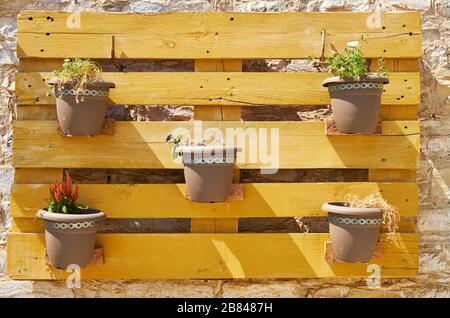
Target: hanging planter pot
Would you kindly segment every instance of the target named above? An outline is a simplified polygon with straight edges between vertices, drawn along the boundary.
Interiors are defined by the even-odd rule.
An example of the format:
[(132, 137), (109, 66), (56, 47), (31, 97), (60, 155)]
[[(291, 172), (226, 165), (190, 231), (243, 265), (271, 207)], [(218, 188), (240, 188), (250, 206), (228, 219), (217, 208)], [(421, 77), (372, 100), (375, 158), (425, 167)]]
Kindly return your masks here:
[(49, 84), (55, 85), (56, 106), (57, 116), (61, 129), (64, 134), (74, 136), (94, 136), (99, 134), (102, 128), (108, 104), (108, 99), (109, 89), (115, 87), (115, 84), (110, 82), (96, 81), (89, 84), (86, 87), (77, 98), (75, 89), (69, 86), (61, 87), (56, 80), (50, 80)]
[(104, 220), (105, 216), (103, 212), (91, 209), (80, 210), (75, 214), (69, 214), (55, 213), (44, 210), (40, 210), (37, 215), (44, 220), (45, 230), (45, 239), (48, 258), (49, 262), (55, 267), (61, 269), (66, 269), (70, 265), (75, 264), (82, 268), (87, 266), (94, 250), (96, 239), (96, 235), (99, 223)]
[(365, 263), (369, 261), (376, 247), (382, 222), (383, 212), (380, 208), (352, 208), (349, 203), (343, 202), (330, 202), (323, 204), (322, 209), (328, 213), (329, 227), (333, 252), (336, 259), (345, 262), (361, 262)]
[(182, 159), (184, 166), (184, 173), (187, 189), (187, 194), (190, 200), (200, 202), (221, 202), (225, 201), (230, 191), (233, 179), (235, 160), (236, 162), (236, 153), (242, 150), (237, 147), (215, 146), (177, 146), (176, 151), (182, 155)]
[(334, 77), (328, 78), (323, 81), (323, 86), (328, 88), (329, 93), (331, 100), (331, 107), (338, 130), (343, 133), (373, 134), (378, 125), (380, 117), (380, 110), (381, 98), (383, 90), (383, 85), (389, 83), (389, 79), (385, 77), (375, 76), (368, 76), (359, 80), (340, 78), (342, 77)]

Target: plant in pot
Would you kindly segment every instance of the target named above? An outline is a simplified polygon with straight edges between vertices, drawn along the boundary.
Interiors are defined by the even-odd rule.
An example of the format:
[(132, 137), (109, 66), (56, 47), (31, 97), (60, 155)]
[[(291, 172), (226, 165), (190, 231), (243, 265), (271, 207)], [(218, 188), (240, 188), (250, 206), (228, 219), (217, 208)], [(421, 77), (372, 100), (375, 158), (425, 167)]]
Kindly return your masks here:
[(101, 67), (96, 63), (88, 59), (65, 59), (61, 70), (57, 70), (53, 72), (54, 77), (47, 82), (53, 85), (56, 98), (56, 106), (58, 119), (61, 129), (65, 135), (78, 136), (91, 136), (98, 135), (102, 128), (108, 103), (108, 99), (109, 89), (115, 87), (114, 83), (103, 81)]
[(237, 152), (242, 150), (238, 147), (230, 146), (225, 146), (219, 142), (215, 145), (206, 144), (205, 142), (193, 142), (186, 139), (183, 143), (180, 137), (174, 137), (170, 134), (165, 141), (174, 144), (171, 157), (175, 160), (180, 154), (182, 157), (182, 161), (184, 165), (184, 173), (187, 189), (187, 194), (190, 200), (198, 202), (221, 202), (225, 201), (231, 189)]
[(61, 182), (56, 181), (55, 184), (50, 186), (50, 196), (48, 208), (38, 211), (37, 216), (44, 220), (45, 230), (45, 239), (48, 258), (51, 264), (56, 268), (65, 269), (71, 264), (75, 264), (82, 268), (87, 266), (95, 247), (96, 236), (98, 225), (105, 217), (104, 213), (98, 210), (86, 208), (76, 202), (78, 198), (78, 186), (73, 184), (70, 176), (66, 171), (65, 180)]
[(376, 247), (379, 236), (380, 229), (384, 228), (388, 235), (388, 240), (395, 233), (398, 227), (397, 223), (399, 219), (399, 215), (397, 209), (391, 205), (384, 199), (380, 195), (376, 194), (361, 199), (355, 195), (347, 195), (345, 202), (330, 202), (323, 204), (322, 209), (328, 213), (329, 227), (333, 252), (335, 259), (346, 262), (361, 262), (365, 263), (369, 261)]
[[(367, 63), (360, 48), (358, 41), (349, 42), (343, 52), (339, 52), (333, 51), (330, 57), (322, 61), (313, 58), (316, 68), (323, 64), (328, 67), (330, 72), (336, 76), (328, 78), (323, 81), (322, 86), (327, 87), (331, 100), (331, 107), (335, 120), (337, 128), (341, 133), (349, 133), (372, 134), (376, 129), (379, 123), (381, 98), (383, 90), (383, 85), (389, 83), (388, 75), (382, 56), (378, 60), (379, 70), (375, 73), (368, 73)], [(364, 42), (364, 36), (360, 38)]]

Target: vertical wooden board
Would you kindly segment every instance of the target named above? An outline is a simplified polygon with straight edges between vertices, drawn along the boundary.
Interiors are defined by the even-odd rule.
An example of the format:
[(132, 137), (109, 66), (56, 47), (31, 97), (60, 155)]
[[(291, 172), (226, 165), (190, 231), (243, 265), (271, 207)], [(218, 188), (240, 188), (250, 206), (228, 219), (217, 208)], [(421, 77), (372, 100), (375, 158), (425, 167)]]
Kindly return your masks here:
[(14, 184), (36, 184), (43, 183), (52, 184), (57, 180), (61, 180), (63, 176), (63, 169), (59, 168), (16, 168), (14, 176)]
[(19, 62), (19, 71), (22, 72), (53, 72), (53, 71), (61, 68), (64, 61), (63, 59), (40, 58), (21, 58)]
[[(194, 120), (229, 121), (241, 121), (241, 107), (219, 106), (194, 106)], [(200, 220), (196, 219), (191, 219), (191, 232), (196, 233), (227, 233), (238, 232), (238, 218), (229, 218), (225, 219), (204, 219)], [(199, 60), (195, 60), (195, 72), (242, 72), (242, 60), (221, 60), (201, 59)], [(239, 182), (239, 172), (237, 169), (233, 180), (234, 184)]]
[(369, 169), (369, 180), (367, 181), (374, 182), (409, 182), (416, 181), (416, 170), (410, 169)]

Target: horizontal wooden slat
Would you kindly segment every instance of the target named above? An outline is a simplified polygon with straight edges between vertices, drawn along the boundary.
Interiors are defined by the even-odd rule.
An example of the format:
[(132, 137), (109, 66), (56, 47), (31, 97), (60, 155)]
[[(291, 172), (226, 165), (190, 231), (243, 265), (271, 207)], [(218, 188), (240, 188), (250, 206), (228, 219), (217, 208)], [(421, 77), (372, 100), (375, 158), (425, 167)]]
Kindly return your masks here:
[(253, 58), (305, 58), (311, 55), (319, 56), (322, 51), (322, 30), (326, 31), (325, 42), (325, 55), (329, 54), (332, 45), (341, 49), (348, 41), (357, 40), (362, 32), (367, 34), (368, 42), (364, 49), (365, 55), (369, 57), (421, 57), (421, 20), (419, 12), (389, 13), (352, 13), (344, 12), (322, 13), (173, 13), (147, 14), (123, 14), (84, 12), (80, 14), (67, 12), (37, 11), (23, 11), (18, 18), (18, 57), (86, 57), (107, 58), (111, 56), (112, 44), (112, 36), (115, 36), (115, 56), (119, 58), (234, 58), (238, 59)]
[[(15, 167), (55, 168), (59, 167), (68, 168), (182, 168), (181, 163), (174, 162), (171, 157), (171, 145), (165, 143), (166, 136), (181, 128), (192, 129), (193, 122), (116, 122), (114, 136), (101, 135), (94, 137), (62, 137), (56, 133), (57, 121), (14, 121), (13, 163)], [(267, 144), (268, 152), (272, 159), (276, 158), (277, 149), (279, 161), (271, 161), (278, 168), (361, 168), (384, 169), (415, 169), (418, 161), (419, 137), (417, 122), (390, 122), (388, 132), (392, 131), (395, 135), (377, 136), (324, 136), (324, 122), (203, 122), (203, 128), (216, 127), (223, 131), (227, 128), (243, 128), (245, 132), (262, 132), (269, 135)], [(248, 139), (237, 165), (241, 169), (248, 169), (270, 167), (270, 163), (261, 161), (265, 152), (250, 157)], [(270, 133), (272, 128), (279, 130), (279, 148), (275, 142), (272, 151)], [(251, 141), (256, 142), (258, 138), (248, 133)], [(266, 128), (266, 131), (258, 131), (259, 128)], [(256, 128), (249, 131), (245, 128)]]
[[(23, 104), (21, 105), (17, 105), (17, 120), (56, 120), (57, 118), (55, 105), (41, 105), (37, 104), (33, 105), (27, 105)], [(417, 120), (418, 116), (417, 113), (418, 105), (381, 105), (380, 116), (382, 120), (391, 121)], [(228, 108), (226, 109), (234, 108), (234, 106), (222, 106)]]
[[(314, 105), (329, 104), (330, 100), (328, 92), (321, 84), (324, 79), (331, 75), (327, 73), (319, 73), (301, 72), (297, 73), (275, 72), (246, 72), (242, 73), (232, 72), (134, 72), (126, 73), (114, 72), (103, 74), (104, 79), (115, 83), (117, 88), (110, 90), (110, 103), (115, 104), (152, 104), (175, 105), (230, 105), (241, 106), (264, 105)], [(420, 78), (419, 73), (414, 72), (390, 73), (390, 84), (384, 86), (385, 91), (382, 96), (382, 104), (399, 105), (418, 104), (420, 99)], [(51, 73), (25, 73), (16, 74), (16, 94), (20, 104), (55, 104), (55, 99), (52, 88), (45, 82), (52, 77)]]
[[(328, 263), (324, 257), (324, 242), (330, 239), (328, 234), (101, 234), (96, 236), (98, 245), (103, 247), (105, 264), (99, 265), (90, 265), (81, 271), (81, 279), (191, 279), (244, 278), (303, 278), (326, 277), (366, 277), (371, 274), (367, 269), (367, 264)], [(12, 233), (8, 235), (7, 254), (7, 274), (13, 279), (32, 279), (41, 280), (62, 279), (69, 275), (66, 271), (54, 269), (46, 264), (45, 253), (45, 242), (43, 234), (18, 234)], [(382, 278), (395, 277), (408, 277), (415, 276), (418, 268), (418, 238), (416, 234), (400, 234), (391, 242), (384, 242), (382, 248), (382, 257), (371, 260), (380, 266)]]
[[(107, 184), (101, 185), (81, 184), (79, 202), (91, 207), (104, 211), (108, 218), (194, 218), (215, 217), (219, 218), (242, 217), (278, 217), (301, 216), (323, 216), (327, 214), (320, 209), (324, 202), (344, 200), (346, 194), (355, 194), (364, 196), (380, 192), (392, 204), (398, 208), (402, 216), (416, 216), (418, 209), (418, 188), (416, 182), (382, 183), (355, 183), (351, 182), (336, 183), (257, 183), (243, 184), (244, 200), (219, 203), (197, 203), (185, 199), (185, 184), (151, 184), (129, 185)], [(32, 185), (16, 184), (12, 186), (11, 199), (11, 216), (33, 218), (38, 210), (46, 206), (46, 201), (48, 197), (48, 185)]]

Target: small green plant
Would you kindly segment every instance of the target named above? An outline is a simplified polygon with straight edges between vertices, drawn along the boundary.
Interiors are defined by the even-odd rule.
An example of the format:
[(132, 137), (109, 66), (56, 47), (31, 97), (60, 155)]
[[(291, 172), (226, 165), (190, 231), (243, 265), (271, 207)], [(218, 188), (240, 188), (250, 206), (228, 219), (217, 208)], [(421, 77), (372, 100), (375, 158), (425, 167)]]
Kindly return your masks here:
[[(331, 56), (322, 61), (313, 57), (309, 57), (314, 66), (318, 68), (323, 65), (327, 66), (331, 73), (342, 78), (347, 78), (355, 80), (359, 80), (370, 74), (367, 67), (367, 63), (359, 46), (359, 42), (357, 41), (347, 42), (347, 46), (343, 52), (338, 52), (334, 49)], [(380, 57), (378, 61), (379, 67), (376, 74), (380, 76), (388, 76), (383, 57)], [(360, 40), (363, 44), (368, 43), (363, 35), (361, 35)]]
[(63, 182), (56, 181), (55, 184), (49, 187), (50, 195), (48, 210), (49, 212), (69, 214), (75, 214), (78, 210), (83, 209), (87, 209), (81, 205), (76, 203), (78, 196), (78, 185), (74, 185), (68, 172), (66, 170), (65, 179)]
[(73, 59), (65, 59), (61, 70), (55, 70), (52, 75), (57, 79), (57, 83), (59, 87), (69, 87), (76, 90), (76, 101), (79, 101), (83, 91), (90, 83), (97, 81), (102, 80), (102, 71), (100, 65), (93, 61), (89, 59), (82, 59), (77, 58)]

